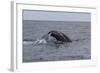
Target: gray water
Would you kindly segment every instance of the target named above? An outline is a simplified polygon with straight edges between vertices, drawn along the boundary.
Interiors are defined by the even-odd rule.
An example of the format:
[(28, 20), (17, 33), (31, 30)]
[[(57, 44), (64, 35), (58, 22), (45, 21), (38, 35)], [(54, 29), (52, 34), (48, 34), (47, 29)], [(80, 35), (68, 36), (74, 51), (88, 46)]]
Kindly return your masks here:
[[(90, 39), (91, 35), (91, 23), (89, 22), (75, 22), (59, 21), (38, 21), (24, 20), (23, 23), (23, 62), (33, 62), (50, 61), (56, 61), (73, 60), (82, 60), (91, 59), (91, 37)], [(43, 44), (34, 46), (34, 40), (41, 38), (42, 36), (52, 30), (53, 30), (54, 30), (62, 32), (68, 36), (72, 41), (72, 43), (68, 43), (64, 45), (61, 45), (59, 48), (55, 47), (55, 45), (50, 46), (52, 45)]]

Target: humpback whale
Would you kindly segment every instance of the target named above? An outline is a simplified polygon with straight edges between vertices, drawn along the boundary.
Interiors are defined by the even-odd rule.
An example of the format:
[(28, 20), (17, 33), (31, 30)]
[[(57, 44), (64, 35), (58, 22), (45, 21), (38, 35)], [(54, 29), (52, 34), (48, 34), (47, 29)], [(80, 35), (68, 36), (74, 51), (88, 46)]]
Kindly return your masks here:
[(53, 31), (49, 31), (48, 33), (44, 35), (39, 39), (34, 42), (35, 44), (33, 45), (40, 44), (49, 44), (50, 46), (50, 44), (58, 46), (65, 43), (71, 43), (72, 41), (70, 38), (63, 33), (62, 32), (51, 30)]
[(58, 31), (51, 31), (47, 34), (50, 36), (55, 38), (56, 39), (56, 43), (61, 43), (72, 42), (70, 38), (63, 33)]

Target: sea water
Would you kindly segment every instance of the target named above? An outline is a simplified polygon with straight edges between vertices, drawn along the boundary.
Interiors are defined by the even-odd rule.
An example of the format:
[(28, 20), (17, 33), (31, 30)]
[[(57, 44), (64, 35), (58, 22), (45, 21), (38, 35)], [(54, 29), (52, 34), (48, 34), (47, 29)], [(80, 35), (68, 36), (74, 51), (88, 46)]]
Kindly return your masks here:
[[(91, 23), (89, 22), (80, 22), (76, 21), (78, 22), (71, 21), (73, 22), (63, 21), (37, 21), (27, 20), (23, 20), (23, 45), (22, 43), (23, 49), (23, 62), (27, 63), (28, 62), (33, 62), (50, 61), (62, 61), (67, 60), (65, 61), (70, 60), (82, 60), (91, 59)], [(64, 44), (59, 47), (56, 47), (56, 46), (52, 44), (52, 45), (45, 44), (35, 45), (34, 47), (34, 44), (35, 40), (40, 39), (43, 35), (47, 34), (47, 33), (52, 30), (54, 30), (62, 32), (69, 37), (72, 41), (72, 43), (68, 43)]]

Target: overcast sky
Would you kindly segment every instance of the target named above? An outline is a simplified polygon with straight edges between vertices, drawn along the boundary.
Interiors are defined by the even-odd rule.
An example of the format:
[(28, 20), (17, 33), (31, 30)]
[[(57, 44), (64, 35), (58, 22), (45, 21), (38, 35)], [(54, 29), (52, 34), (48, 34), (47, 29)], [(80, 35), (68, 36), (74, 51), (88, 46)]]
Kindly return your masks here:
[(77, 13), (73, 12), (75, 13), (69, 12), (57, 12), (43, 11), (37, 11), (27, 10), (23, 10), (23, 20), (46, 20), (51, 21), (49, 20), (54, 21), (91, 21), (91, 14), (89, 13)]

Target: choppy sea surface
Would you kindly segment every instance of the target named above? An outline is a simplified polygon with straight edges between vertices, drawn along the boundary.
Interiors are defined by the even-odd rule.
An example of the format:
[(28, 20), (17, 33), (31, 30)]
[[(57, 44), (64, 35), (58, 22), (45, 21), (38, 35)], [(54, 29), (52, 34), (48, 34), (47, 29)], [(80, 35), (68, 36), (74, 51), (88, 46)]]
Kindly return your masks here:
[[(82, 60), (91, 59), (91, 23), (89, 22), (76, 22), (60, 21), (37, 21), (27, 20), (23, 20), (23, 61), (24, 63), (31, 62), (35, 62), (52, 61), (56, 61), (73, 60)], [(34, 46), (34, 40), (36, 40), (42, 37), (42, 36), (52, 30), (53, 30), (54, 30), (62, 32), (69, 37), (72, 41), (72, 43), (69, 43), (62, 45), (58, 48), (54, 45), (43, 44), (37, 45)]]

